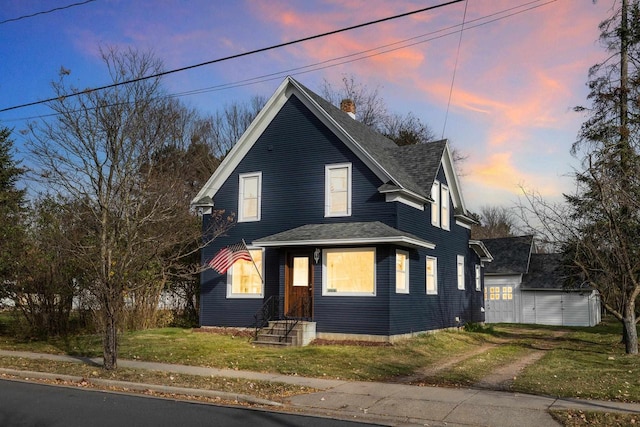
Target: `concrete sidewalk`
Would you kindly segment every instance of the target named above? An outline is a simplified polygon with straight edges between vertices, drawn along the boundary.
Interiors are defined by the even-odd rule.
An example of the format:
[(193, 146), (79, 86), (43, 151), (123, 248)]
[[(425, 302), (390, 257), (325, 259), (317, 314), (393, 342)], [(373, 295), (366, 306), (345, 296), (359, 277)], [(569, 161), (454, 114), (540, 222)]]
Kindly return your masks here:
[[(291, 397), (283, 409), (315, 415), (387, 425), (404, 426), (415, 425), (426, 426), (502, 426), (533, 427), (558, 425), (547, 412), (552, 409), (575, 409), (591, 411), (640, 413), (640, 404), (630, 404), (615, 402), (574, 399), (564, 399), (515, 393), (472, 389), (459, 389), (432, 387), (422, 387), (384, 383), (331, 380), (252, 372), (128, 360), (118, 360), (119, 367), (154, 370), (194, 375), (215, 376), (287, 383), (315, 388), (322, 391)], [(44, 359), (101, 365), (102, 360), (24, 352), (17, 352), (0, 350), (0, 356), (8, 356), (35, 359)], [(260, 404), (270, 404), (262, 400), (227, 393), (202, 391), (201, 395), (212, 395)], [(163, 386), (154, 386), (145, 384), (141, 387), (185, 395), (189, 390)], [(109, 383), (110, 379), (99, 381)]]

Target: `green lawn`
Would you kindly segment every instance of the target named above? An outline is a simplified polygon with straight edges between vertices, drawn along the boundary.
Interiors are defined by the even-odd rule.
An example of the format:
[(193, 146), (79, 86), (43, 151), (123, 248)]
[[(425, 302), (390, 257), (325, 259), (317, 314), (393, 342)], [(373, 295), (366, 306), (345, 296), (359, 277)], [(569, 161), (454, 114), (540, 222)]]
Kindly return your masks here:
[[(425, 384), (461, 385), (469, 387), (496, 368), (512, 362), (535, 350), (545, 350), (544, 357), (524, 370), (515, 380), (512, 389), (528, 393), (640, 402), (640, 383), (637, 379), (640, 372), (640, 357), (624, 355), (624, 346), (620, 343), (621, 329), (617, 323), (605, 323), (595, 328), (560, 328), (526, 325), (497, 325), (489, 332), (449, 331), (425, 335), (402, 341), (393, 345), (357, 345), (353, 343), (334, 345), (312, 345), (301, 348), (267, 348), (254, 346), (246, 336), (234, 336), (230, 333), (204, 333), (189, 329), (169, 328), (123, 333), (120, 338), (120, 358), (277, 373), (315, 377), (378, 381), (392, 381), (402, 376), (413, 375), (454, 358), (460, 358), (458, 362), (425, 379)], [(100, 337), (93, 335), (83, 335), (39, 341), (20, 340), (6, 335), (0, 335), (0, 348), (93, 357), (102, 355)], [(490, 344), (490, 349), (478, 352), (479, 348)], [(476, 356), (460, 357), (475, 350)]]

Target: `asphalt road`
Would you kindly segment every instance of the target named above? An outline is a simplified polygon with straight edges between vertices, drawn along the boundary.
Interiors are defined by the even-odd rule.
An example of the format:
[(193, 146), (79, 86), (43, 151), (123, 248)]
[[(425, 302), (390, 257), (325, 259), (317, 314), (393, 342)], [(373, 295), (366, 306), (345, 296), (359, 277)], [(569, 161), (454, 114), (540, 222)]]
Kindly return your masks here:
[(353, 427), (370, 425), (337, 420), (249, 409), (227, 407), (214, 405), (105, 392), (84, 389), (37, 384), (17, 381), (0, 380), (0, 426), (6, 427), (23, 426), (44, 427), (63, 426), (67, 427), (82, 426), (94, 427), (107, 426), (187, 426), (191, 427), (202, 426), (253, 426), (268, 427), (272, 426), (311, 427)]

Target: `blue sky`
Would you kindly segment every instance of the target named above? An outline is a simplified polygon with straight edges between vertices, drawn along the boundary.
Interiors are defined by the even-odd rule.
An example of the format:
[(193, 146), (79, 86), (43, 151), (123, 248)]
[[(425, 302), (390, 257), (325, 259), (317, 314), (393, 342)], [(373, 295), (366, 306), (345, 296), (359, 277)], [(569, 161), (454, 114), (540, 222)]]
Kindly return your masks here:
[[(439, 135), (444, 134), (458, 150), (467, 155), (462, 182), (466, 202), (473, 211), (485, 204), (512, 206), (522, 185), (553, 199), (572, 189), (572, 180), (566, 176), (579, 163), (568, 154), (583, 118), (572, 110), (573, 106), (586, 103), (587, 69), (606, 55), (598, 42), (598, 23), (608, 16), (615, 1), (555, 0), (471, 0), (395, 20), (267, 52), (167, 76), (163, 82), (170, 94), (209, 88), (276, 73), (275, 79), (261, 79), (258, 83), (182, 97), (183, 101), (205, 113), (213, 113), (232, 100), (246, 101), (253, 95), (270, 96), (287, 73), (318, 92), (324, 79), (337, 85), (343, 75), (353, 75), (357, 81), (379, 91), (391, 111), (402, 114), (413, 112)], [(0, 24), (0, 109), (52, 97), (50, 82), (56, 80), (61, 66), (71, 71), (72, 81), (79, 87), (94, 87), (110, 83), (98, 54), (101, 46), (131, 47), (153, 51), (170, 70), (439, 4), (446, 1), (319, 0), (299, 1), (267, 0), (243, 1), (221, 0), (96, 0), (86, 4), (28, 18)], [(0, 12), (1, 21), (65, 6), (82, 0), (3, 0)], [(14, 128), (19, 157), (27, 156), (22, 150), (20, 130), (26, 128), (24, 119), (50, 113), (45, 105), (0, 112), (0, 124)], [(393, 52), (381, 53), (389, 47), (370, 52), (376, 55), (346, 63), (333, 59), (392, 44)], [(304, 74), (291, 70), (320, 63)], [(454, 69), (456, 75), (447, 116), (447, 107)], [(459, 32), (466, 8), (466, 22), (461, 41)]]

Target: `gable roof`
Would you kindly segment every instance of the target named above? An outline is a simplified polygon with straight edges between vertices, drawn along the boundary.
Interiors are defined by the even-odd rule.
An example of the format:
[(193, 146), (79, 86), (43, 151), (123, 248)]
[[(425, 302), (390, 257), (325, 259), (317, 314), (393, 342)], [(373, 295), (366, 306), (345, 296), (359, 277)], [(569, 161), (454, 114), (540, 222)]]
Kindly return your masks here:
[(289, 98), (295, 96), (375, 173), (384, 184), (378, 189), (382, 192), (398, 192), (422, 204), (431, 201), (431, 187), (440, 167), (444, 168), (456, 212), (467, 213), (448, 144), (445, 140), (406, 147), (399, 147), (391, 140), (353, 118), (292, 78), (287, 76), (242, 136), (192, 201), (192, 205), (198, 206), (208, 197), (213, 199), (219, 189)]
[(533, 246), (533, 235), (510, 237), (503, 238), (485, 239), (481, 240), (489, 251), (493, 256), (493, 261), (486, 267), (485, 274), (526, 274), (529, 270), (530, 259)]
[(304, 246), (315, 245), (321, 246), (326, 245), (344, 245), (390, 243), (410, 247), (422, 247), (430, 249), (434, 249), (436, 245), (409, 233), (399, 230), (378, 221), (371, 222), (355, 222), (324, 224), (309, 224), (255, 240), (251, 243), (253, 246), (264, 247)]
[(528, 272), (523, 278), (521, 285), (521, 289), (525, 290), (542, 289), (563, 289), (564, 285), (564, 275), (561, 262), (562, 258), (562, 254), (552, 253), (550, 254), (531, 254), (530, 264)]

